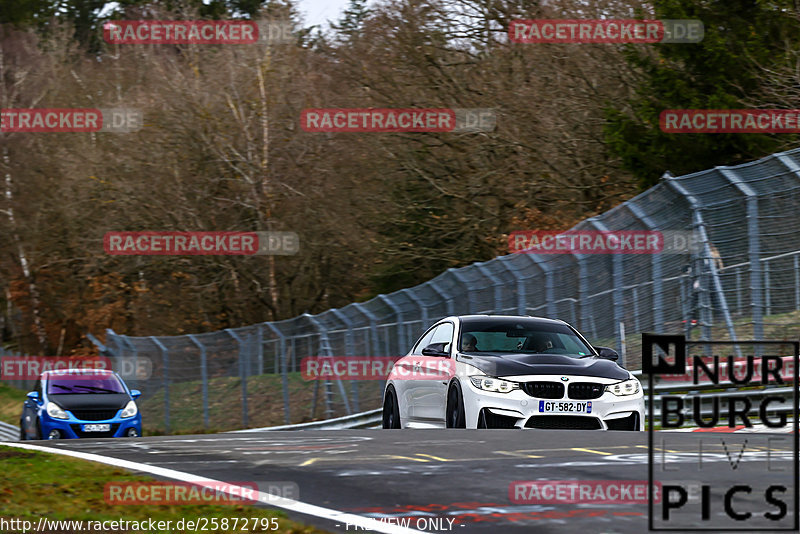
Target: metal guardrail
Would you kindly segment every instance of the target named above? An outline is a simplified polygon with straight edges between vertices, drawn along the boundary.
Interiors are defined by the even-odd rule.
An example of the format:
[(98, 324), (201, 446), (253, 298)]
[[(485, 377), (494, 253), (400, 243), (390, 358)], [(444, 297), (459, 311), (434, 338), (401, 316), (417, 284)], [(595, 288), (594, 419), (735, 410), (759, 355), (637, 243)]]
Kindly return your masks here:
[(234, 432), (247, 432), (270, 431), (293, 430), (325, 430), (378, 428), (381, 424), (382, 418), (382, 409), (377, 409), (338, 418), (299, 424), (257, 428), (233, 431)]
[(11, 442), (19, 440), (19, 428), (13, 425), (0, 421), (0, 441)]

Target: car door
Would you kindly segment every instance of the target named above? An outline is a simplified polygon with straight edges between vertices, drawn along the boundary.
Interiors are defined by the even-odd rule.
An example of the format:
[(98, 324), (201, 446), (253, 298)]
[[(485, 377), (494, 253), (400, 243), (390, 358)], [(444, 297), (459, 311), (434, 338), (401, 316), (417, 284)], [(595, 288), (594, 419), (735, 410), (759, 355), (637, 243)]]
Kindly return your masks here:
[[(419, 360), (422, 349), (428, 346), (437, 326), (433, 326), (424, 334), (413, 348), (410, 354), (405, 356), (396, 362), (392, 373), (394, 377), (393, 382), (400, 404), (401, 412), (401, 416), (406, 416), (410, 418), (414, 418), (416, 413), (417, 396), (415, 391), (418, 384), (415, 379), (414, 372), (414, 362)], [(403, 411), (404, 406), (406, 411)]]
[(445, 421), (445, 409), (448, 383), (454, 369), (450, 370), (455, 363), (452, 357), (453, 338), (455, 328), (452, 322), (440, 323), (428, 344), (445, 343), (445, 351), (451, 353), (451, 358), (422, 356), (420, 365), (423, 369), (418, 372), (419, 377), (416, 381), (415, 404), (415, 410), (416, 418), (424, 421), (443, 425)]
[(43, 401), (43, 396), (41, 379), (37, 379), (35, 386), (33, 390), (39, 394), (39, 402), (38, 402), (26, 397), (23, 406), (23, 412), (21, 417), (22, 423), (28, 438), (31, 439), (36, 436), (36, 423), (38, 415), (39, 403)]

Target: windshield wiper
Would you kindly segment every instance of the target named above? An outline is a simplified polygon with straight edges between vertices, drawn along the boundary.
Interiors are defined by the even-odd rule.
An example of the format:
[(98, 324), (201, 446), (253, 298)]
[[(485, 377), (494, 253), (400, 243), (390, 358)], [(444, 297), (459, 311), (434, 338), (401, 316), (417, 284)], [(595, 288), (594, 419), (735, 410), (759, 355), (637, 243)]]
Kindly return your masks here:
[(120, 393), (118, 392), (110, 389), (99, 387), (76, 384), (75, 387), (79, 387), (89, 389), (95, 391), (110, 393)]
[(65, 389), (71, 391), (73, 391), (72, 387), (58, 384), (52, 384), (51, 387), (55, 387)]

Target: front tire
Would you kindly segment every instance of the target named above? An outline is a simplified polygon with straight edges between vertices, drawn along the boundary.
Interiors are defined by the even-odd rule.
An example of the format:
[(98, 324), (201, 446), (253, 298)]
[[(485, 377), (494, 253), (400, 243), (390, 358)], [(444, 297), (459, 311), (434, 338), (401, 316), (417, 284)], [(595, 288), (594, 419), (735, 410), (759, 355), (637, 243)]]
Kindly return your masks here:
[(19, 441), (26, 441), (27, 439), (26, 433), (24, 429), (23, 422), (24, 421), (20, 420), (20, 432)]
[(394, 388), (390, 385), (387, 389), (384, 401), (382, 421), (382, 427), (385, 429), (401, 429), (399, 406)]
[(446, 428), (466, 428), (466, 421), (464, 403), (460, 384), (457, 380), (452, 383), (448, 392), (446, 412)]

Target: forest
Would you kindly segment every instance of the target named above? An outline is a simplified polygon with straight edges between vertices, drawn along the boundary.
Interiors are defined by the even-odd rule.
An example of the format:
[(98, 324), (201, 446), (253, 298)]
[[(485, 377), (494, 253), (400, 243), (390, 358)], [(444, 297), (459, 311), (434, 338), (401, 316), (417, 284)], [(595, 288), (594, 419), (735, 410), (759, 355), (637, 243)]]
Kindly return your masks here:
[[(31, 354), (68, 355), (91, 350), (86, 334), (102, 335), (107, 327), (128, 335), (173, 335), (203, 332), (314, 313), (422, 283), (444, 271), (508, 253), (508, 235), (516, 230), (564, 230), (655, 185), (666, 171), (679, 175), (748, 161), (797, 146), (797, 134), (702, 134), (662, 132), (659, 113), (669, 109), (800, 109), (800, 8), (796, 0), (541, 0), (438, 0), (352, 1), (342, 16), (329, 27), (307, 26), (292, 0), (3, 0), (0, 4), (0, 108), (126, 108), (141, 114), (143, 127), (131, 132), (40, 133), (0, 131), (0, 165), (3, 193), (0, 202), (0, 339), (3, 347)], [(118, 256), (103, 251), (105, 233), (133, 231), (284, 231), (299, 235), (299, 253), (288, 256)], [(700, 19), (705, 33), (700, 43), (588, 44), (536, 44), (511, 42), (508, 29), (515, 19)], [(300, 125), (304, 110), (332, 108), (491, 109), (497, 122), (491, 131), (443, 132), (309, 132)], [(117, 44), (103, 39), (103, 27), (112, 20), (274, 20), (290, 26), (291, 40), (245, 44)]]

